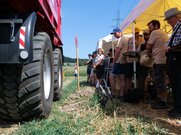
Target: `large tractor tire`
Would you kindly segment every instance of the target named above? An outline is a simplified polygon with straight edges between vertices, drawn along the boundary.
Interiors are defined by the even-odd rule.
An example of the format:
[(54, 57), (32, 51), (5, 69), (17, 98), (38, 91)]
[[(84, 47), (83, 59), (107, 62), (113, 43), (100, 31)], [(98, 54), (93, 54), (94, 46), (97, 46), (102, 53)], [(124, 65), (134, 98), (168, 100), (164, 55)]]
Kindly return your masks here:
[(62, 54), (60, 50), (61, 49), (56, 48), (54, 51), (54, 101), (56, 101), (60, 100), (60, 99), (62, 95), (62, 91), (63, 77), (62, 62)]
[(53, 100), (53, 91), (54, 87), (53, 86), (54, 81), (53, 60), (53, 54), (51, 40), (47, 33), (41, 32), (36, 35), (33, 39), (33, 59), (32, 63), (22, 65), (12, 64), (4, 64), (0, 65), (0, 116), (2, 119), (19, 121), (26, 120), (30, 120), (36, 118), (44, 118), (48, 117), (51, 111)]

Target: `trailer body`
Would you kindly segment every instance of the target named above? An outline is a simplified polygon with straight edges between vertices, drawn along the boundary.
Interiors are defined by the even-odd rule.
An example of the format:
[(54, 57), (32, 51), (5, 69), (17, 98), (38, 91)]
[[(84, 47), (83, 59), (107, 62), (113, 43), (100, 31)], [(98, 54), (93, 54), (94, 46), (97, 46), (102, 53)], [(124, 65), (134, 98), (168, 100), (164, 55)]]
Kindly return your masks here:
[(62, 69), (63, 61), (63, 52), (61, 36), (61, 0), (1, 0), (0, 7), (0, 118), (7, 120), (23, 121), (37, 118), (45, 118), (49, 116), (51, 109), (53, 101), (60, 100), (63, 81), (62, 77), (63, 77)]
[[(61, 0), (1, 0), (0, 9), (1, 14), (0, 15), (0, 45), (1, 43), (0, 50), (0, 63), (22, 63), (31, 62), (32, 58), (32, 33), (36, 32), (40, 32), (42, 31), (48, 33), (51, 39), (53, 46), (61, 48), (62, 44), (61, 37)], [(26, 58), (21, 59), (21, 55)], [(20, 46), (23, 44), (23, 47)], [(25, 57), (28, 55), (28, 58)]]

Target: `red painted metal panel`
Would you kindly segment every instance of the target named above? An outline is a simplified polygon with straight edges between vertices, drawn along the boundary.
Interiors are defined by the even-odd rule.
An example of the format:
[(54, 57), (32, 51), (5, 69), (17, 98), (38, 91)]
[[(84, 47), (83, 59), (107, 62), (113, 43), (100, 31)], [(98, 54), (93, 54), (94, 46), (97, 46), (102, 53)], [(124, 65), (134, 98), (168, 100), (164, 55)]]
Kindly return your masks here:
[(61, 12), (60, 14), (61, 8), (61, 0), (39, 0), (39, 2), (41, 6), (42, 7), (44, 12), (48, 18), (51, 23), (52, 26), (55, 31), (57, 36), (54, 36), (54, 43), (55, 45), (59, 45), (62, 44), (61, 40), (58, 39), (61, 39)]
[(36, 12), (38, 17), (37, 28), (40, 30), (48, 32), (51, 37), (51, 38), (55, 45), (59, 46), (62, 45), (61, 38), (61, 0), (1, 0), (3, 1), (0, 6), (1, 10), (3, 7), (3, 10), (14, 10), (21, 13), (22, 12), (34, 11)]

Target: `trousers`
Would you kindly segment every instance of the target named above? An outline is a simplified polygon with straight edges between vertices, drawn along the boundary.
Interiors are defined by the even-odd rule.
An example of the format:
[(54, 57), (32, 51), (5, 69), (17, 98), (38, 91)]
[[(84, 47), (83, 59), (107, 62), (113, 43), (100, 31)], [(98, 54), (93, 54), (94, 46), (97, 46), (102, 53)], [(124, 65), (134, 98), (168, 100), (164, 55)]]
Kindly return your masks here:
[(171, 86), (173, 93), (174, 102), (174, 106), (177, 111), (181, 113), (181, 52), (171, 52), (167, 55), (168, 57), (167, 56), (168, 69), (168, 73)]

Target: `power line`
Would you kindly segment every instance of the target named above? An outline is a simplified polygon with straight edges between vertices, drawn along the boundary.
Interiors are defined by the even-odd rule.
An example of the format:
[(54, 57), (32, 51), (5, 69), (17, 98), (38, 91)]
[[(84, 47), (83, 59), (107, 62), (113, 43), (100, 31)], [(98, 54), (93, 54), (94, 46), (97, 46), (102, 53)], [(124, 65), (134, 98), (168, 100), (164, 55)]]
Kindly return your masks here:
[[(122, 0), (119, 0), (119, 1), (116, 11), (115, 16), (113, 20), (114, 25), (112, 27), (111, 25), (111, 29), (113, 27), (119, 27), (120, 23), (125, 19), (123, 18), (121, 18), (120, 15), (121, 6), (122, 2), (121, 4)], [(131, 2), (130, 6), (126, 9), (128, 9), (125, 13), (127, 14), (130, 8), (131, 10), (135, 4), (139, 1), (141, 0), (133, 0), (135, 1)], [(114, 22), (115, 22), (115, 23), (114, 24)]]

